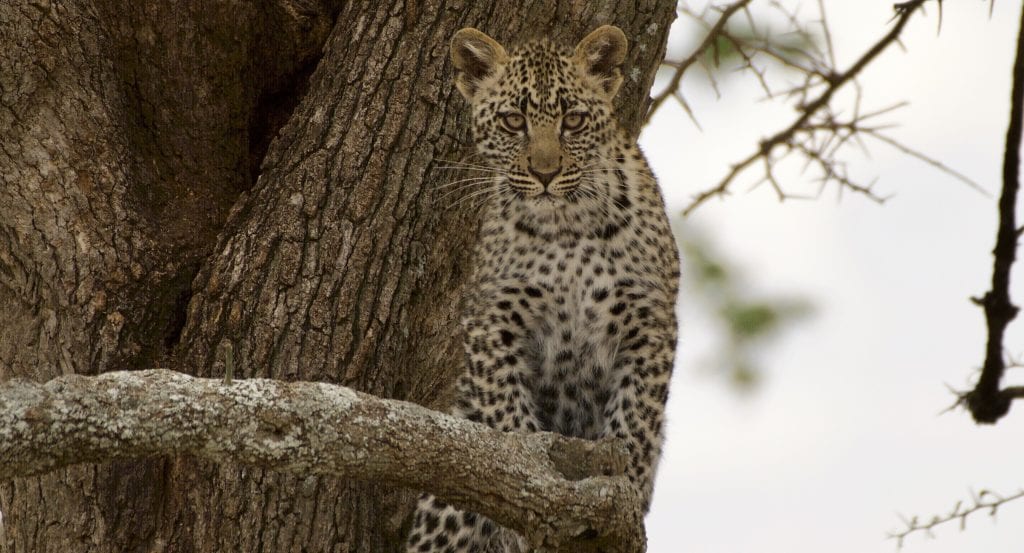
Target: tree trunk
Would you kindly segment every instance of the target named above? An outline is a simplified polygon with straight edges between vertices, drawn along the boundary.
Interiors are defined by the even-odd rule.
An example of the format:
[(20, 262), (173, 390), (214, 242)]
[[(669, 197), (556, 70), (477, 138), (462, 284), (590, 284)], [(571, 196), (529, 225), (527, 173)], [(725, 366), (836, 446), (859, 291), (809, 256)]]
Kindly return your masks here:
[[(619, 95), (620, 118), (636, 131), (676, 5), (668, 0), (577, 2), (538, 1), (373, 3), (288, 0), (189, 2), (86, 0), (55, 2), (17, 0), (0, 3), (0, 309), (0, 381), (17, 376), (43, 381), (62, 374), (93, 374), (124, 367), (189, 366), (200, 376), (221, 375), (227, 346), (231, 346), (235, 376), (337, 382), (372, 394), (444, 408), (462, 359), (456, 313), (478, 220), (467, 202), (439, 201), (434, 186), (456, 178), (431, 166), (470, 151), (463, 101), (452, 89), (447, 40), (461, 26), (476, 26), (509, 43), (541, 35), (572, 43), (601, 23), (619, 24), (631, 39), (626, 83)], [(0, 484), (6, 548), (11, 552), (76, 551), (396, 551), (414, 491), (348, 482), (334, 477), (302, 477), (177, 457), (80, 466)]]

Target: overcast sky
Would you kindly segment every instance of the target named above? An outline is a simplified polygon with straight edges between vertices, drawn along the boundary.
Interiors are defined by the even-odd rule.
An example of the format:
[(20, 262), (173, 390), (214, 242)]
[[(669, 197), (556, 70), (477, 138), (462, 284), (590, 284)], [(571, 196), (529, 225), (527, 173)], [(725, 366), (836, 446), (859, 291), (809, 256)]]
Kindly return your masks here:
[[(883, 207), (848, 193), (838, 202), (832, 188), (818, 200), (779, 202), (768, 188), (745, 192), (757, 175), (750, 174), (729, 198), (704, 205), (689, 219), (744, 271), (754, 291), (806, 296), (815, 303), (817, 316), (796, 326), (760, 359), (766, 376), (755, 393), (744, 395), (697, 367), (714, 343), (707, 323), (683, 293), (681, 347), (669, 405), (668, 437), (648, 526), (651, 553), (856, 553), (896, 551), (885, 532), (901, 527), (897, 513), (927, 517), (948, 511), (973, 488), (1012, 493), (1024, 486), (1024, 402), (995, 427), (977, 427), (963, 411), (940, 414), (954, 400), (946, 386), (967, 389), (982, 361), (985, 332), (981, 311), (967, 300), (989, 289), (1001, 159), (1009, 105), (1010, 80), (1020, 3), (998, 0), (990, 20), (987, 1), (945, 1), (941, 34), (933, 2), (926, 17), (916, 16), (902, 36), (906, 51), (893, 47), (863, 75), (864, 108), (879, 108), (905, 99), (911, 104), (888, 118), (902, 125), (891, 134), (985, 185), (989, 198), (924, 164), (880, 144), (870, 147), (871, 158), (849, 150), (850, 168), (866, 182), (878, 176), (878, 191), (893, 196)], [(667, 106), (640, 139), (662, 184), (670, 209), (680, 210), (694, 194), (718, 181), (733, 163), (752, 153), (758, 139), (781, 129), (793, 116), (793, 109), (756, 101), (762, 96), (754, 82), (743, 78), (727, 78), (718, 101), (700, 78), (690, 78), (685, 90), (705, 131), (699, 132), (676, 106)], [(987, 514), (972, 515), (963, 533), (953, 523), (936, 529), (934, 540), (920, 534), (908, 537), (903, 552), (1024, 552), (1024, 503), (1023, 499), (1001, 510), (995, 524)], [(840, 66), (844, 69), (889, 29), (893, 1), (826, 0)], [(672, 38), (677, 58), (685, 54), (694, 28), (677, 23)], [(1024, 352), (1024, 321), (1018, 321), (1007, 336), (1013, 352)], [(1016, 303), (1024, 303), (1023, 265), (1012, 274)], [(784, 175), (783, 184), (800, 191), (799, 175)], [(1024, 384), (1024, 368), (1009, 374), (1009, 383)], [(815, 2), (807, 1), (802, 13), (813, 14)]]

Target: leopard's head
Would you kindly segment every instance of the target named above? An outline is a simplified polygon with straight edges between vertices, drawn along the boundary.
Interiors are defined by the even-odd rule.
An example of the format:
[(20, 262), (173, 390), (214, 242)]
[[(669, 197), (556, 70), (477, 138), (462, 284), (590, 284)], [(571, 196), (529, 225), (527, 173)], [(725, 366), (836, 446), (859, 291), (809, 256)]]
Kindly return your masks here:
[(597, 193), (589, 189), (594, 179), (587, 177), (601, 170), (603, 145), (610, 143), (618, 127), (613, 118), (612, 101), (623, 79), (620, 67), (626, 55), (627, 41), (621, 29), (607, 25), (595, 30), (581, 41), (573, 51), (564, 50), (546, 41), (531, 42), (507, 51), (500, 43), (478, 30), (467, 27), (455, 33), (451, 45), (451, 57), (457, 71), (455, 85), (472, 107), (474, 135), (479, 153), (488, 166), (500, 174), (502, 190), (520, 200), (558, 204)]

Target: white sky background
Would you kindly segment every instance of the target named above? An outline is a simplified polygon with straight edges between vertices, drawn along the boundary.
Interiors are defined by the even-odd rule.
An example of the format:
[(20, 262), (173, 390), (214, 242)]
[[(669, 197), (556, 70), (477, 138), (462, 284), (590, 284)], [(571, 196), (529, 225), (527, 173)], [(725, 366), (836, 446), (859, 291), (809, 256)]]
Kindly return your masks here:
[[(756, 169), (733, 187), (733, 196), (704, 205), (690, 218), (728, 259), (739, 265), (756, 291), (807, 296), (816, 306), (816, 316), (796, 325), (760, 358), (766, 377), (753, 395), (738, 394), (728, 383), (697, 368), (715, 344), (705, 319), (688, 307), (696, 302), (683, 294), (681, 348), (668, 411), (668, 437), (648, 526), (651, 553), (856, 553), (896, 551), (885, 532), (902, 527), (897, 514), (929, 516), (949, 511), (974, 488), (1012, 493), (1024, 486), (1024, 403), (1019, 402), (996, 427), (977, 427), (965, 411), (939, 414), (954, 401), (945, 384), (968, 389), (983, 358), (985, 327), (981, 311), (967, 300), (989, 289), (1002, 153), (1009, 108), (1010, 82), (1020, 2), (997, 0), (990, 20), (987, 1), (945, 1), (941, 34), (936, 34), (937, 12), (932, 2), (926, 16), (916, 15), (902, 36), (907, 52), (891, 46), (863, 75), (864, 108), (873, 110), (906, 99), (911, 105), (887, 117), (901, 125), (890, 134), (978, 181), (993, 195), (989, 199), (947, 175), (881, 144), (872, 145), (870, 159), (853, 149), (846, 151), (853, 173), (866, 183), (878, 176), (877, 191), (894, 197), (881, 206), (847, 192), (839, 202), (832, 187), (818, 201), (778, 201), (768, 186), (746, 192), (759, 175)], [(751, 153), (759, 140), (793, 121), (793, 109), (759, 101), (763, 94), (752, 77), (725, 78), (717, 101), (695, 66), (683, 88), (705, 131), (699, 132), (676, 105), (668, 102), (640, 139), (661, 182), (670, 208), (679, 211), (695, 193), (716, 184), (732, 164)], [(937, 528), (935, 540), (918, 533), (907, 538), (904, 553), (1024, 552), (1024, 499), (1001, 509), (995, 523), (984, 513), (973, 514), (964, 533), (953, 523)], [(826, 0), (839, 67), (843, 70), (891, 27), (892, 0)], [(682, 15), (673, 30), (669, 57), (683, 58), (694, 41), (694, 28)], [(1011, 352), (1024, 352), (1024, 320), (1017, 321), (1006, 337)], [(1012, 297), (1024, 304), (1024, 262), (1014, 266)], [(785, 173), (779, 180), (799, 193), (801, 177)], [(1012, 369), (1004, 383), (1024, 384), (1024, 369)], [(813, 16), (816, 2), (805, 0), (802, 14)]]

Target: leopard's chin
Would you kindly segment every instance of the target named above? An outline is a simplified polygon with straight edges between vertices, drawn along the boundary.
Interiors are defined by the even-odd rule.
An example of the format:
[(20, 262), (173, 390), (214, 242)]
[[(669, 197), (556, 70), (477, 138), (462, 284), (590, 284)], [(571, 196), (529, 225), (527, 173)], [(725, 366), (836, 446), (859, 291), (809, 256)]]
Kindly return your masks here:
[(542, 193), (526, 198), (527, 203), (532, 209), (543, 212), (549, 211), (552, 212), (559, 211), (565, 208), (568, 203), (565, 195), (556, 195), (549, 192), (542, 192)]

